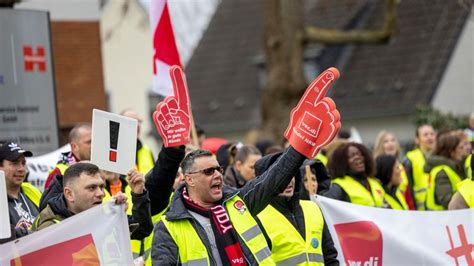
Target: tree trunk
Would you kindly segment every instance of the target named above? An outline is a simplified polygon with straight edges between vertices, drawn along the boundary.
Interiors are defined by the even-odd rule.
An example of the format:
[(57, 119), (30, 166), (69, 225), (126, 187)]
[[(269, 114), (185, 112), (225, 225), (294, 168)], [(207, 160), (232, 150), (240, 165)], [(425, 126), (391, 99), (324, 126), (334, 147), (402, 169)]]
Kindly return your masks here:
[(262, 97), (263, 131), (270, 134), (276, 140), (281, 140), (285, 129), (289, 119), (289, 113), (294, 104), (294, 100), (301, 96), (307, 84), (304, 77), (303, 62), (303, 45), (304, 31), (302, 5), (302, 0), (264, 0), (264, 10), (265, 14), (264, 29), (264, 36), (266, 80), (266, 85)]
[(283, 133), (288, 123), (290, 111), (296, 104), (303, 93), (307, 85), (304, 75), (303, 56), (305, 43), (316, 42), (327, 44), (372, 43), (381, 43), (386, 42), (399, 31), (396, 10), (397, 0), (385, 0), (384, 19), (384, 25), (382, 29), (376, 30), (361, 30), (343, 31), (335, 29), (326, 29), (313, 26), (305, 27), (303, 20), (303, 0), (264, 0), (264, 41), (265, 53), (266, 85), (262, 97), (262, 108), (263, 126), (262, 130), (264, 134), (272, 136), (274, 140), (282, 140)]

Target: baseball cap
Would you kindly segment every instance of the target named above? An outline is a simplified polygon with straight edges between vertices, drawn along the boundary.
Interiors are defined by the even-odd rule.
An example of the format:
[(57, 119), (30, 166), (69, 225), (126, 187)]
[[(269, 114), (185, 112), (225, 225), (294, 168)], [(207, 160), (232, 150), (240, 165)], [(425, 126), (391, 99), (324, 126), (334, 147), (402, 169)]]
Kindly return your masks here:
[(0, 147), (0, 161), (6, 160), (10, 161), (14, 161), (18, 159), (22, 154), (26, 157), (30, 157), (34, 155), (31, 153), (33, 152), (22, 149), (17, 143), (13, 142), (7, 142)]

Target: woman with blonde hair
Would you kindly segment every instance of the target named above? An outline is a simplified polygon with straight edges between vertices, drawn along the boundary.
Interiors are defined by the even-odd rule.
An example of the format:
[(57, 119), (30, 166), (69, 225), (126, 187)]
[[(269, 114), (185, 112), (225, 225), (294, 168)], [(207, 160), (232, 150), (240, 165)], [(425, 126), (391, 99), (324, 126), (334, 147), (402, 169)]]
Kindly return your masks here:
[[(377, 136), (375, 141), (373, 154), (375, 159), (382, 155), (390, 155), (395, 156), (395, 158), (399, 159), (401, 154), (400, 145), (397, 139), (393, 133), (386, 130), (381, 130)], [(398, 189), (405, 199), (410, 209), (414, 209), (414, 205), (413, 200), (411, 194), (411, 189), (408, 189), (409, 184), (407, 175), (405, 170), (402, 164), (399, 164), (401, 180), (401, 182), (398, 187)]]

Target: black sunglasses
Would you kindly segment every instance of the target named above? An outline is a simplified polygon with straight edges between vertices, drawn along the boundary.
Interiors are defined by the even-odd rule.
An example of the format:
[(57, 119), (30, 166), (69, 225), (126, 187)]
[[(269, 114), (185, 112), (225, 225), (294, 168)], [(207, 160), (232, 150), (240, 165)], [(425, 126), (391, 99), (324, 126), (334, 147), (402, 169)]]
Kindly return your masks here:
[(207, 176), (211, 176), (216, 171), (217, 171), (222, 174), (224, 174), (224, 168), (220, 166), (215, 166), (217, 167), (211, 167), (203, 169), (198, 171), (186, 173), (189, 174), (202, 173)]

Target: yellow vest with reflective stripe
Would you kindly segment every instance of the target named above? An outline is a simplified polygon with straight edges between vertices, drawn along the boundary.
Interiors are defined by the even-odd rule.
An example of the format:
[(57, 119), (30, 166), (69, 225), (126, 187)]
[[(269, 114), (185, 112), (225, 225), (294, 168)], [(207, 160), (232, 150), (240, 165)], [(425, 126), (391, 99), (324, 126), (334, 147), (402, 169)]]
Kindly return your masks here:
[(315, 159), (319, 160), (324, 164), (322, 165), (327, 166), (328, 159), (327, 156), (326, 156), (320, 152), (320, 153), (317, 154), (315, 158)]
[(472, 174), (471, 161), (472, 154), (469, 154), (466, 159), (464, 165), (466, 173), (468, 178), (472, 178)]
[(153, 167), (155, 162), (154, 162), (151, 150), (147, 147), (143, 146), (138, 150), (137, 155), (137, 170), (144, 175), (146, 175)]
[[(153, 231), (149, 236), (145, 238), (143, 242), (144, 248), (144, 252), (142, 256), (143, 256), (145, 263), (146, 266), (150, 266), (152, 265), (151, 254), (152, 243), (154, 235)], [(153, 216), (152, 215), (152, 219), (153, 225), (155, 225), (160, 221), (162, 216), (168, 209), (171, 202), (171, 200), (174, 194), (174, 192), (172, 192), (169, 199), (168, 205), (164, 210), (157, 214)]]
[(272, 246), (272, 257), (276, 265), (324, 265), (324, 259), (322, 251), (322, 235), (324, 224), (324, 220), (320, 209), (318, 205), (311, 201), (305, 201), (301, 200), (300, 203), (303, 213), (305, 225), (305, 239), (303, 239), (295, 227), (289, 222), (287, 218), (272, 206), (268, 205), (258, 216), (267, 234), (271, 240)]
[[(402, 210), (408, 210), (409, 208), (407, 203), (402, 193), (397, 189), (396, 193), (395, 195), (397, 199), (393, 198), (390, 194), (386, 193), (385, 194), (384, 199), (391, 209)], [(398, 198), (398, 202), (397, 200)]]
[(41, 193), (38, 189), (29, 183), (27, 182), (23, 182), (21, 185), (23, 192), (27, 198), (31, 200), (39, 209), (39, 205), (42, 193), (41, 195)]
[(417, 210), (425, 210), (425, 203), (427, 195), (427, 191), (429, 179), (429, 174), (424, 172), (425, 158), (423, 153), (420, 149), (416, 149), (408, 152), (406, 156), (411, 162), (412, 168), (414, 199)]
[(350, 176), (344, 176), (346, 177), (333, 179), (332, 182), (338, 184), (345, 192), (349, 197), (351, 203), (368, 206), (377, 207), (382, 207), (383, 205), (384, 194), (385, 194), (383, 187), (380, 184), (375, 178), (369, 177), (367, 178), (371, 191), (367, 190), (363, 185)]
[(446, 210), (445, 207), (436, 203), (435, 195), (436, 187), (436, 180), (437, 176), (440, 171), (444, 171), (448, 177), (449, 180), (452, 187), (452, 191), (453, 195), (457, 190), (458, 183), (462, 180), (460, 176), (450, 167), (446, 165), (440, 165), (433, 168), (430, 173), (431, 180), (428, 189), (427, 197), (426, 202), (426, 210)]
[[(271, 253), (269, 249), (264, 236), (255, 220), (252, 216), (247, 208), (244, 204), (238, 209), (233, 205), (238, 201), (243, 202), (239, 196), (235, 196), (224, 203), (226, 209), (235, 231), (251, 252), (259, 265), (275, 265), (271, 257)], [(210, 265), (209, 251), (194, 228), (189, 219), (183, 219), (168, 221), (163, 214), (163, 222), (174, 241), (178, 247), (179, 253), (179, 261), (184, 265), (188, 264), (193, 265)]]
[(468, 207), (470, 208), (474, 208), (474, 180), (473, 180), (469, 178), (460, 182), (457, 187), (458, 191), (465, 201)]

